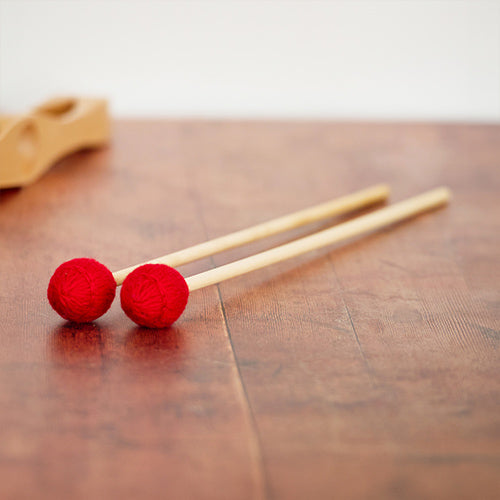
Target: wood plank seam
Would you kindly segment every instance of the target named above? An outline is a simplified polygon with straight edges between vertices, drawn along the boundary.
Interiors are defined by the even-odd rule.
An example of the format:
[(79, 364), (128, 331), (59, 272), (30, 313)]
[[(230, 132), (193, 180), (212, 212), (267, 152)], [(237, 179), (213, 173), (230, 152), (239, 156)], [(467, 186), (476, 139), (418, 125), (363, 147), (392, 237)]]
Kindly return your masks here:
[[(249, 453), (255, 466), (256, 479), (257, 483), (256, 486), (259, 497), (266, 500), (270, 499), (269, 490), (269, 481), (267, 477), (263, 456), (262, 441), (258, 431), (255, 415), (252, 407), (249, 398), (243, 378), (239, 361), (234, 348), (226, 313), (219, 284), (216, 286), (221, 316), (236, 370), (238, 385), (241, 399), (243, 403), (243, 409), (248, 421), (251, 440)], [(210, 239), (209, 233), (198, 196), (194, 196), (194, 202), (206, 240)], [(213, 255), (209, 259), (213, 268), (217, 267)]]
[(219, 285), (218, 283), (216, 286), (219, 299), (220, 310), (224, 321), (225, 330), (230, 344), (231, 350), (238, 376), (243, 397), (246, 404), (250, 425), (254, 439), (257, 464), (258, 481), (260, 488), (262, 498), (267, 500), (271, 498), (270, 491), (270, 484), (265, 463), (263, 452), (262, 439), (258, 429), (255, 413), (251, 404), (246, 386), (244, 381), (240, 363), (236, 354), (228, 322), (227, 315)]
[(377, 387), (376, 377), (374, 371), (366, 357), (365, 353), (362, 346), (358, 335), (351, 315), (344, 296), (344, 289), (341, 283), (335, 268), (334, 260), (333, 262), (332, 257), (332, 252), (327, 254), (327, 258), (337, 283), (343, 305), (349, 319), (353, 333), (355, 339), (361, 356), (371, 382), (373, 387)]

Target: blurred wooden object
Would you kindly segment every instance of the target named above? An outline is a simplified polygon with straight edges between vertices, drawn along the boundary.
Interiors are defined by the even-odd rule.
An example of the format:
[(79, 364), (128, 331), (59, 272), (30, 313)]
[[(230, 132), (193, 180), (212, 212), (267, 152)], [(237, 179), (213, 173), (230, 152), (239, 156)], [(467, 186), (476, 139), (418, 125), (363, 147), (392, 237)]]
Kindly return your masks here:
[(57, 161), (63, 157), (80, 149), (97, 147), (107, 143), (110, 137), (110, 127), (106, 101), (102, 99), (64, 98), (55, 98), (44, 103), (28, 114), (21, 116), (0, 116), (0, 189), (25, 186), (36, 180)]
[[(41, 499), (238, 499), (497, 499), (500, 483), (500, 332), (499, 191), (500, 125), (203, 121), (117, 121), (111, 149), (83, 151), (62, 160), (29, 189), (0, 192), (0, 499)], [(113, 270), (246, 227), (382, 181), (390, 181), (394, 203), (438, 185), (448, 185), (454, 196), (448, 207), (336, 248), (323, 249), (196, 292), (181, 319), (169, 330), (150, 331), (134, 327), (115, 301), (109, 313), (93, 325), (70, 326), (53, 313), (46, 299), (47, 282), (56, 266), (74, 256), (93, 256)], [(239, 259), (325, 227), (317, 223), (180, 267), (185, 277)]]

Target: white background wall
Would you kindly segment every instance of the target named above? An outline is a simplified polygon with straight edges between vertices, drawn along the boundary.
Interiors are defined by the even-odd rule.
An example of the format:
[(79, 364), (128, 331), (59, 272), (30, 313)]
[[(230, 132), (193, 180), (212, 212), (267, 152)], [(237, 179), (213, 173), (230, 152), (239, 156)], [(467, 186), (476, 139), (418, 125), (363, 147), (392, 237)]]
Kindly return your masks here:
[(115, 115), (234, 117), (272, 117), (378, 119), (500, 120), (500, 0), (352, 0), (348, 1), (216, 0), (194, 1), (128, 0), (0, 0), (0, 107), (3, 112), (23, 111), (45, 98), (59, 93), (109, 96)]

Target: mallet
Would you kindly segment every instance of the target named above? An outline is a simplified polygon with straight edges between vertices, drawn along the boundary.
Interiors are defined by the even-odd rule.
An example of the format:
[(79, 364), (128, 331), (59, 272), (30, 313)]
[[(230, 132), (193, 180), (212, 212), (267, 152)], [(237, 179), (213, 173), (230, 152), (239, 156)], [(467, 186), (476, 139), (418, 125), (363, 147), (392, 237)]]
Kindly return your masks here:
[(328, 202), (265, 222), (164, 256), (153, 260), (112, 273), (102, 264), (93, 259), (83, 258), (70, 260), (57, 268), (50, 281), (48, 289), (48, 299), (53, 308), (65, 319), (76, 322), (90, 322), (104, 314), (110, 307), (115, 295), (117, 286), (121, 285), (130, 273), (144, 264), (163, 264), (175, 267), (273, 235), (317, 221), (363, 208), (387, 199), (390, 191), (388, 185), (380, 184)]
[(187, 303), (189, 292), (206, 287), (291, 258), (296, 256), (376, 230), (446, 204), (451, 196), (448, 188), (439, 188), (420, 195), (297, 240), (254, 255), (184, 279), (178, 271), (163, 264), (147, 264), (136, 269), (125, 279), (121, 291), (121, 302), (123, 310), (133, 321), (142, 326), (159, 328), (168, 326), (177, 320), (182, 313)]

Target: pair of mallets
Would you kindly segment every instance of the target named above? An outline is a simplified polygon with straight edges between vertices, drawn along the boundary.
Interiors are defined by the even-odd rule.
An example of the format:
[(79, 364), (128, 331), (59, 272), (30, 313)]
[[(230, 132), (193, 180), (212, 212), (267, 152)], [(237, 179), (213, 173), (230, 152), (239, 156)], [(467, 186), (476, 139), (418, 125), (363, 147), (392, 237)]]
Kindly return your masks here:
[(112, 273), (103, 265), (92, 259), (72, 259), (57, 268), (49, 283), (48, 298), (51, 305), (63, 318), (76, 322), (89, 322), (95, 320), (108, 310), (114, 298), (117, 286), (123, 284), (120, 295), (122, 307), (126, 314), (139, 325), (154, 328), (167, 327), (178, 319), (185, 307), (191, 291), (206, 287), (332, 244), (368, 233), (446, 204), (451, 197), (448, 188), (438, 188), (395, 204), (274, 248), (184, 279), (173, 267), (181, 265), (316, 221), (351, 212), (385, 200), (390, 193), (387, 185), (377, 185), (353, 194), (288, 215), (160, 257), (151, 261)]

